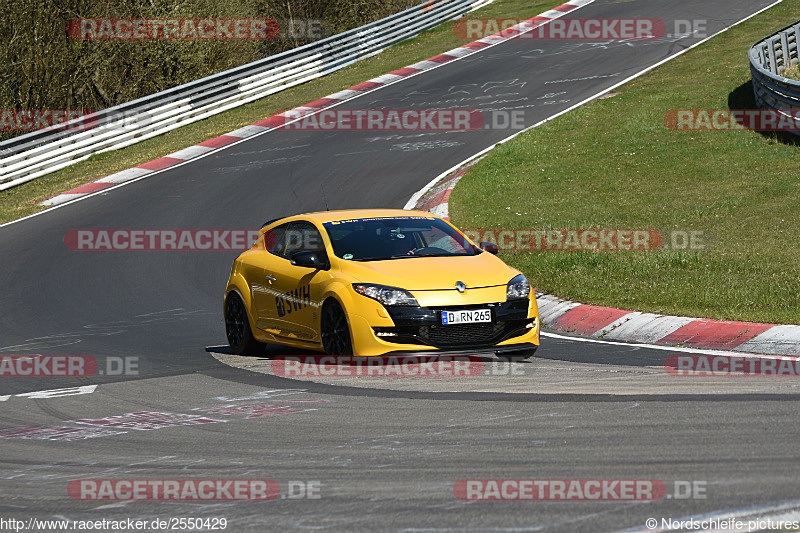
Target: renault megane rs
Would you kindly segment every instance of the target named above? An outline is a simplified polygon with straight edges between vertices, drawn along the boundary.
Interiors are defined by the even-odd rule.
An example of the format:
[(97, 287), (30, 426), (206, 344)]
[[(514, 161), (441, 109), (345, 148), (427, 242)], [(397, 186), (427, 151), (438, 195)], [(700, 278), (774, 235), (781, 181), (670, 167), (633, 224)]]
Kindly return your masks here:
[(496, 257), (497, 245), (485, 242), (478, 246), (448, 222), (428, 212), (380, 209), (318, 212), (282, 218), (264, 224), (253, 247), (236, 258), (232, 267), (224, 298), (224, 316), (228, 341), (234, 354), (257, 353), (267, 343), (340, 355), (374, 356), (392, 353), (459, 354), (494, 353), (504, 358), (530, 357), (539, 345), (539, 317), (535, 297), (526, 277)]

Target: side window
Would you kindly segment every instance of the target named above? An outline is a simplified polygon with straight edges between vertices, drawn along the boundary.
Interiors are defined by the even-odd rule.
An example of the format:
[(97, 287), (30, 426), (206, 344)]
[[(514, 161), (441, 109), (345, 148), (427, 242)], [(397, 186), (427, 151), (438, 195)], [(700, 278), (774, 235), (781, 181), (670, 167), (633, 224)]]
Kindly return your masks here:
[(286, 241), (285, 257), (290, 258), (292, 254), (301, 251), (312, 251), (317, 253), (320, 259), (326, 260), (327, 256), (321, 234), (315, 226), (308, 222), (292, 222), (286, 232), (285, 243)]
[(286, 237), (289, 224), (287, 223), (266, 231), (264, 234), (264, 241), (265, 249), (271, 253), (283, 257), (286, 249)]

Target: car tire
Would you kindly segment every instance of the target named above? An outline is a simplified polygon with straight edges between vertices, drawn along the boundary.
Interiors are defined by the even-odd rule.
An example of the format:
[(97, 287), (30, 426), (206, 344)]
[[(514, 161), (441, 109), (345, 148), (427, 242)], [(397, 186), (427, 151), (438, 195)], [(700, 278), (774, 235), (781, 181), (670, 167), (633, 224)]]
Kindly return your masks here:
[(352, 355), (352, 344), (349, 327), (347, 321), (346, 315), (340, 304), (334, 300), (330, 300), (324, 304), (321, 315), (321, 336), (324, 350), (327, 355)]
[(536, 350), (535, 348), (531, 349), (509, 352), (500, 352), (495, 354), (500, 358), (509, 361), (513, 361), (526, 360), (531, 358), (535, 354)]
[(256, 341), (252, 334), (245, 305), (240, 296), (235, 292), (231, 292), (226, 300), (225, 311), (225, 325), (227, 338), (232, 352), (237, 355), (245, 355), (263, 352), (266, 344)]

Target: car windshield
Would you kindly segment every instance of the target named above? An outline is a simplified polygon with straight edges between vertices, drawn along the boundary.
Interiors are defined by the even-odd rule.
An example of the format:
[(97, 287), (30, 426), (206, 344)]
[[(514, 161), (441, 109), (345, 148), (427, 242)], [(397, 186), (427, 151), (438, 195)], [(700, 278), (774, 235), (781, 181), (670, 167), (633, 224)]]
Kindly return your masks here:
[(410, 216), (406, 217), (376, 218), (362, 218), (328, 222), (323, 224), (329, 235), (336, 256), (347, 260), (366, 261), (413, 258), (417, 257), (470, 256), (478, 254), (482, 251), (472, 245), (469, 241), (447, 224), (436, 217)]

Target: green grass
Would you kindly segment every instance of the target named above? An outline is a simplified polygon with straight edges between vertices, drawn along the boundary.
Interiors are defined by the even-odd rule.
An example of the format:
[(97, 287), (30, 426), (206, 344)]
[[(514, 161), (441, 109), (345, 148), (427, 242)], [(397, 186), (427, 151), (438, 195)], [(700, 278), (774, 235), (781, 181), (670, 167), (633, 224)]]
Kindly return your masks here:
[(793, 63), (780, 74), (785, 77), (796, 81), (800, 81), (800, 65), (797, 63)]
[[(452, 23), (445, 23), (410, 40), (398, 44), (378, 55), (324, 77), (270, 96), (203, 121), (195, 123), (124, 149), (93, 156), (88, 160), (14, 188), (0, 192), (0, 223), (23, 217), (43, 209), (38, 203), (57, 194), (93, 181), (106, 175), (132, 167), (252, 123), (281, 111), (295, 107), (362, 82), (374, 77), (452, 49), (467, 43), (454, 34)], [(469, 17), (528, 18), (560, 4), (558, 0), (535, 1), (515, 0), (498, 0)]]
[(663, 251), (641, 252), (500, 252), (503, 258), (526, 273), (539, 290), (576, 301), (653, 312), (724, 319), (785, 323), (800, 323), (800, 140), (788, 134), (774, 135), (748, 131), (671, 131), (665, 126), (664, 117), (672, 109), (754, 109), (747, 51), (752, 43), (797, 19), (796, 9), (787, 1), (620, 88), (618, 96), (593, 102), (498, 147), (469, 171), (452, 193), (450, 208), (453, 221), (462, 228), (542, 229), (547, 228), (614, 228), (711, 231), (717, 240), (711, 249), (694, 252)]

